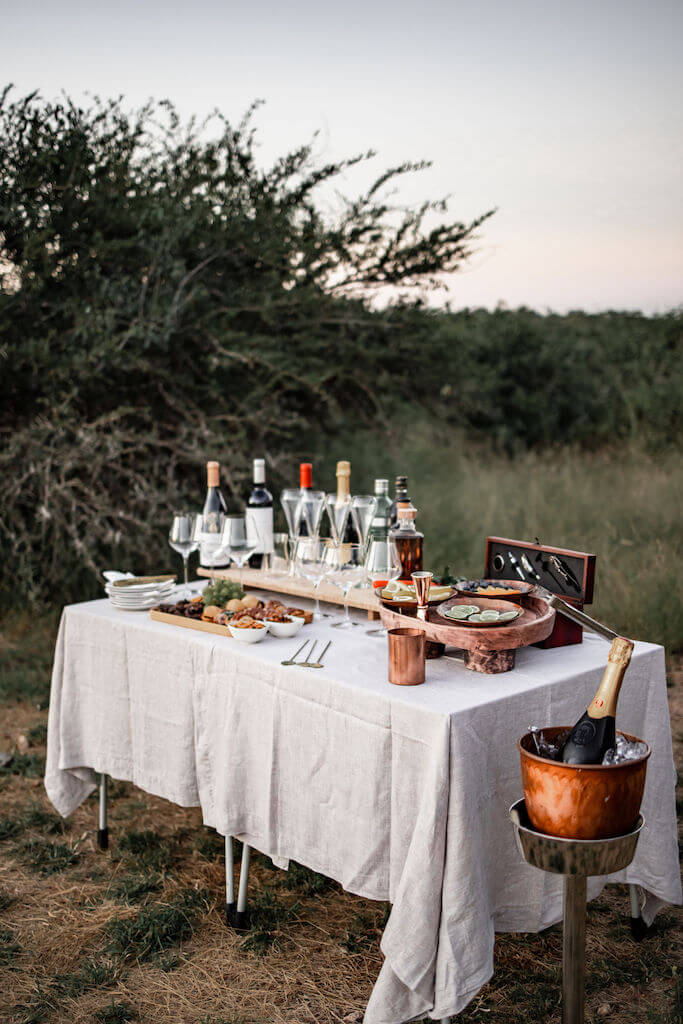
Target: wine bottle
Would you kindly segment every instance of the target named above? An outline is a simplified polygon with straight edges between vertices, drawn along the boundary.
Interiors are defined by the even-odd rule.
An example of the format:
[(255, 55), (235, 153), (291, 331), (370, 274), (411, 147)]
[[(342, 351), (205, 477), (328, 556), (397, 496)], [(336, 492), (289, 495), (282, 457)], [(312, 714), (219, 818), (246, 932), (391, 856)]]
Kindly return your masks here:
[(200, 564), (205, 567), (214, 568), (227, 565), (229, 560), (227, 556), (221, 561), (213, 562), (213, 553), (220, 545), (220, 523), (221, 515), (227, 514), (227, 504), (220, 488), (220, 467), (218, 461), (208, 461), (207, 466), (207, 492), (203, 508), (203, 520), (199, 551), (200, 555)]
[(562, 750), (561, 761), (570, 764), (598, 764), (602, 762), (605, 752), (614, 746), (616, 738), (615, 719), (618, 696), (625, 673), (630, 661), (634, 645), (630, 640), (618, 636), (612, 643), (606, 668), (596, 694), (584, 713), (571, 730)]
[(253, 487), (247, 503), (246, 516), (247, 540), (249, 546), (256, 544), (256, 550), (249, 560), (249, 566), (257, 568), (262, 566), (264, 555), (273, 553), (273, 497), (265, 485), (265, 459), (253, 459)]
[(413, 505), (398, 509), (398, 525), (390, 530), (389, 537), (395, 541), (401, 562), (401, 579), (410, 581), (412, 572), (421, 571), (423, 566), (423, 534), (416, 529), (415, 522), (417, 512)]
[[(312, 490), (312, 463), (300, 463), (300, 490), (302, 498), (302, 506), (306, 499), (306, 494)], [(306, 516), (304, 513), (301, 517), (298, 533), (300, 537), (309, 536), (310, 532), (306, 520)]]
[(375, 479), (375, 495), (377, 499), (377, 508), (370, 528), (369, 535), (370, 541), (374, 539), (379, 540), (383, 540), (388, 537), (390, 526), (392, 503), (388, 493), (389, 487), (389, 481), (386, 479)]
[(398, 509), (402, 507), (408, 507), (412, 504), (408, 493), (406, 476), (397, 476), (395, 482), (395, 496), (391, 505), (390, 520), (390, 529), (398, 526)]
[[(350, 487), (351, 465), (349, 461), (337, 461), (336, 475), (337, 481), (337, 499), (336, 504), (338, 508), (350, 500)], [(351, 515), (349, 514), (343, 537), (341, 539), (341, 543), (348, 544), (360, 544), (360, 539)]]

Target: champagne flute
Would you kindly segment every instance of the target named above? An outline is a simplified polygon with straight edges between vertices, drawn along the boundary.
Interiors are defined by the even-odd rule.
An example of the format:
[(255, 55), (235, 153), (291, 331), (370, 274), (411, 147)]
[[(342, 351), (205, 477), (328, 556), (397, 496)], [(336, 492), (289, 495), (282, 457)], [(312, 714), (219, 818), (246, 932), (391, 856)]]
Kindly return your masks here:
[[(385, 587), (388, 582), (398, 579), (401, 574), (402, 565), (395, 541), (389, 538), (371, 539), (365, 563), (365, 568), (368, 576), (375, 584), (382, 583)], [(383, 627), (366, 630), (368, 636), (383, 637), (387, 636), (387, 630)]]
[(319, 621), (330, 617), (328, 613), (323, 613), (320, 609), (318, 591), (319, 586), (327, 572), (327, 566), (325, 558), (329, 545), (327, 540), (314, 537), (305, 537), (298, 540), (296, 550), (296, 561), (300, 574), (313, 583), (316, 603), (313, 615), (314, 621)]
[(361, 546), (365, 550), (371, 525), (377, 509), (377, 497), (374, 495), (358, 495), (351, 498), (351, 513), (354, 525), (358, 534)]
[(314, 537), (319, 537), (320, 525), (325, 504), (326, 497), (325, 492), (319, 491), (305, 490), (301, 492), (301, 506), (303, 519), (308, 529), (309, 536)]
[(289, 576), (295, 576), (295, 549), (303, 514), (302, 510), (301, 489), (289, 488), (281, 492), (280, 499), (287, 523), (289, 539)]
[(334, 566), (332, 573), (332, 579), (336, 586), (342, 591), (344, 598), (344, 617), (341, 621), (331, 624), (336, 628), (348, 629), (358, 625), (350, 619), (348, 604), (348, 596), (352, 588), (360, 584), (366, 577), (363, 561), (363, 549), (361, 544), (343, 544), (336, 548), (328, 549), (333, 552)]
[(330, 525), (330, 531), (333, 542), (338, 546), (341, 542), (344, 536), (351, 508), (351, 503), (350, 499), (340, 502), (336, 492), (326, 493), (324, 504), (327, 512)]
[(174, 514), (169, 532), (169, 544), (173, 550), (180, 554), (183, 560), (184, 578), (184, 600), (190, 600), (188, 572), (188, 563), (190, 554), (197, 550), (199, 546), (199, 539), (194, 536), (195, 515), (187, 512), (181, 512)]

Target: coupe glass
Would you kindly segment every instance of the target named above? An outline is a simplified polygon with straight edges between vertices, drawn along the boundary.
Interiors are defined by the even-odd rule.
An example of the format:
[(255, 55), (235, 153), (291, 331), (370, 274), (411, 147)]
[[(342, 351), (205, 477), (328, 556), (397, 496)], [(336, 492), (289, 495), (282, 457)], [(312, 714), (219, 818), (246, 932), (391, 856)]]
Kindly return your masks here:
[(377, 497), (373, 495), (358, 495), (351, 498), (351, 513), (359, 538), (361, 546), (365, 550), (371, 525), (376, 513), (377, 507)]
[[(387, 583), (400, 577), (402, 568), (397, 546), (394, 540), (387, 538), (371, 540), (365, 562), (366, 573), (373, 583)], [(366, 630), (367, 635), (384, 638), (387, 634), (387, 630), (383, 627)]]
[(194, 536), (195, 515), (187, 512), (182, 512), (174, 514), (169, 533), (169, 543), (172, 549), (181, 555), (183, 560), (184, 580), (184, 598), (189, 601), (190, 595), (189, 590), (188, 569), (189, 555), (199, 548), (199, 539)]
[(223, 547), (223, 551), (228, 553), (231, 560), (235, 562), (239, 568), (240, 584), (242, 583), (242, 571), (244, 566), (260, 545), (260, 537), (257, 527), (253, 524), (254, 529), (250, 540), (248, 534), (245, 515), (231, 515), (225, 517), (221, 538), (221, 543)]
[(330, 525), (330, 531), (332, 539), (335, 545), (339, 545), (343, 539), (347, 524), (351, 508), (351, 501), (350, 499), (340, 504), (336, 492), (325, 494), (324, 505), (327, 512)]
[(331, 579), (342, 592), (344, 597), (344, 617), (340, 622), (332, 623), (333, 627), (347, 629), (355, 627), (357, 624), (352, 621), (349, 614), (348, 601), (348, 596), (351, 589), (360, 584), (367, 578), (363, 560), (363, 547), (359, 544), (343, 544), (338, 547), (327, 549), (332, 554), (326, 556), (328, 567), (331, 563)]
[(303, 514), (302, 510), (301, 489), (284, 489), (280, 494), (280, 499), (287, 523), (289, 539), (289, 576), (295, 576), (295, 558), (294, 558), (296, 543), (299, 534)]
[(299, 573), (314, 584), (315, 598), (315, 609), (313, 615), (314, 621), (320, 621), (331, 616), (320, 611), (318, 591), (319, 586), (328, 571), (328, 564), (326, 560), (326, 554), (330, 545), (327, 540), (314, 537), (307, 537), (298, 539), (296, 550), (296, 560)]
[(218, 563), (224, 561), (226, 554), (226, 549), (221, 540), (225, 517), (222, 512), (213, 512), (208, 514), (200, 514), (196, 516), (193, 531), (193, 538), (200, 549), (207, 535), (216, 536), (216, 544), (212, 543), (207, 547), (205, 543), (202, 555), (212, 573), (211, 578), (213, 584), (215, 580), (215, 568)]

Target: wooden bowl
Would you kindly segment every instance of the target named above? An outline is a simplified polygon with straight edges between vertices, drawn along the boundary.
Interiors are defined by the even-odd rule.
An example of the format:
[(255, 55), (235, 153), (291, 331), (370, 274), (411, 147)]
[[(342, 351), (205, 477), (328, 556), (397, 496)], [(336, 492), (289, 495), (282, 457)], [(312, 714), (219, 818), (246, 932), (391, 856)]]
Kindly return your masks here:
[[(615, 765), (570, 765), (540, 757), (533, 752), (533, 737), (529, 731), (519, 740), (522, 780), (527, 812), (533, 828), (548, 835), (581, 840), (603, 839), (622, 835), (633, 829), (638, 819), (644, 788), (650, 748), (642, 758)], [(543, 735), (551, 740), (567, 727), (543, 728)], [(629, 741), (640, 741), (633, 735), (621, 733)]]
[(519, 602), (522, 596), (529, 594), (534, 588), (533, 584), (523, 582), (516, 580), (501, 580), (485, 579), (478, 582), (494, 586), (505, 586), (514, 589), (515, 593), (491, 595), (481, 594), (467, 588), (467, 584), (472, 581), (459, 582), (455, 584), (455, 589), (458, 594), (476, 600), (502, 600)]

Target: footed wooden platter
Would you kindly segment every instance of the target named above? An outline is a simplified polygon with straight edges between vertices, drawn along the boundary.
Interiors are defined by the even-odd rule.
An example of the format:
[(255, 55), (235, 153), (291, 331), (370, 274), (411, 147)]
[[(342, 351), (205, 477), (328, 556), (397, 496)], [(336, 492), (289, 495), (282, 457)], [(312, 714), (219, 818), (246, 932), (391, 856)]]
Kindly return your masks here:
[(510, 609), (510, 600), (463, 597), (455, 597), (427, 611), (427, 621), (416, 620), (415, 615), (407, 615), (383, 606), (380, 613), (381, 622), (387, 629), (418, 626), (424, 629), (427, 639), (464, 650), (466, 668), (486, 674), (493, 674), (511, 670), (514, 666), (515, 650), (546, 639), (552, 631), (556, 612), (542, 599), (526, 596), (519, 603), (523, 613), (516, 619), (504, 625), (492, 625), (485, 628), (477, 628), (459, 623), (444, 616), (443, 612), (454, 605), (477, 604), (483, 610), (489, 608), (504, 612)]

